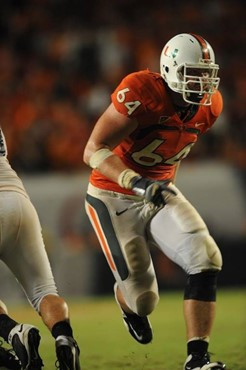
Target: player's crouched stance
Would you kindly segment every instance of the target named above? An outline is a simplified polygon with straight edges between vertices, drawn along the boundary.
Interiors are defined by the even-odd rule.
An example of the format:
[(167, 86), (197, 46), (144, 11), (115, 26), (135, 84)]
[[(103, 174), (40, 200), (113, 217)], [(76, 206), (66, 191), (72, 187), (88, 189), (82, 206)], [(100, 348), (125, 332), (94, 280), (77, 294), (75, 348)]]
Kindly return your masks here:
[(163, 47), (160, 64), (161, 70), (160, 74), (147, 70), (135, 72), (123, 78), (111, 96), (112, 102), (98, 120), (87, 143), (84, 154), (84, 160), (92, 169), (86, 200), (86, 209), (116, 281), (114, 288), (115, 296), (123, 317), (124, 323), (132, 337), (141, 344), (148, 344), (152, 339), (152, 331), (148, 316), (156, 308), (159, 298), (156, 276), (149, 249), (152, 244), (156, 245), (168, 258), (180, 266), (188, 274), (184, 297), (184, 314), (187, 331), (187, 358), (184, 365), (184, 370), (225, 370), (225, 364), (210, 360), (208, 345), (215, 314), (217, 276), (222, 266), (222, 259), (219, 249), (199, 214), (174, 184), (178, 164), (189, 152), (200, 136), (212, 126), (221, 112), (223, 104), (222, 97), (218, 90), (219, 80), (217, 76), (219, 67), (215, 62), (214, 52), (208, 42), (199, 35), (184, 33), (174, 37)]
[[(55, 340), (55, 347), (57, 359), (56, 367), (62, 370), (80, 370), (79, 357), (80, 352), (77, 344), (73, 336), (73, 332), (70, 322), (68, 306), (64, 299), (59, 296), (43, 240), (40, 222), (36, 211), (20, 179), (7, 160), (7, 150), (3, 133), (0, 128), (0, 251), (0, 258), (13, 273), (25, 292), (29, 302), (39, 315)], [(6, 305), (0, 300), (0, 335), (14, 350), (10, 351), (0, 346), (0, 365), (10, 370), (41, 370), (44, 365), (39, 353), (40, 334), (37, 328), (31, 325), (17, 322), (8, 315)]]

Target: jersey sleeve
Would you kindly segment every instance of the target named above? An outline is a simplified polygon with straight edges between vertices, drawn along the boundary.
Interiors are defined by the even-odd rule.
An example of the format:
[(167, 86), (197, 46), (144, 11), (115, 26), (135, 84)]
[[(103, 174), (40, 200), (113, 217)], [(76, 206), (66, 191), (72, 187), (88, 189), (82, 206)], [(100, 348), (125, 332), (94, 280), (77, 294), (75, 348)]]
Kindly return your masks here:
[(139, 78), (136, 72), (125, 77), (118, 86), (115, 90), (111, 96), (114, 105), (117, 111), (131, 118), (136, 118), (136, 116), (141, 115), (146, 111), (145, 100), (141, 93), (142, 88), (141, 83), (141, 79), (139, 82)]
[(147, 72), (142, 71), (130, 74), (124, 78), (115, 90), (111, 96), (112, 101), (117, 111), (126, 116), (137, 119), (146, 113), (150, 109), (154, 109), (154, 106), (153, 106), (158, 99), (158, 92), (154, 90), (156, 90), (151, 77)]

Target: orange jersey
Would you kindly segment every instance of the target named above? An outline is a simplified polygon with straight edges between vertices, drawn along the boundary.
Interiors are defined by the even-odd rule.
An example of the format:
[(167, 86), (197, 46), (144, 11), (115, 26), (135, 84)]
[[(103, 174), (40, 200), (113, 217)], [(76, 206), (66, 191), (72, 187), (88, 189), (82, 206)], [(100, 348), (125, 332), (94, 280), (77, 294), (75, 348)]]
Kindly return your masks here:
[[(219, 90), (212, 97), (212, 104), (209, 106), (192, 106), (196, 111), (190, 118), (181, 120), (175, 109), (170, 97), (165, 83), (160, 74), (146, 70), (130, 74), (125, 77), (113, 93), (111, 97), (116, 110), (122, 114), (130, 118), (135, 118), (138, 122), (138, 127), (115, 148), (113, 152), (120, 157), (127, 167), (131, 168), (142, 176), (157, 180), (173, 179), (175, 171), (175, 165), (181, 160), (187, 156), (191, 148), (196, 142), (199, 135), (205, 133), (213, 124), (222, 111), (223, 103)], [(97, 170), (93, 170), (90, 178), (90, 182), (97, 187), (127, 194), (132, 194), (130, 190), (123, 189), (117, 184), (104, 176)]]

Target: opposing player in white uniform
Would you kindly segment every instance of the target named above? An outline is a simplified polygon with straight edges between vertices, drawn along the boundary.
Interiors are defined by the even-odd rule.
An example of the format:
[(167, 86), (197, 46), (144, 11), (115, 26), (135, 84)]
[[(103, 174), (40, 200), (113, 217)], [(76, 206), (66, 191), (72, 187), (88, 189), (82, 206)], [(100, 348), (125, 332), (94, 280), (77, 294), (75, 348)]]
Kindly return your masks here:
[[(0, 128), (0, 259), (8, 266), (24, 290), (30, 303), (39, 314), (55, 339), (56, 353), (60, 370), (79, 370), (79, 347), (74, 339), (69, 319), (68, 307), (64, 299), (59, 296), (45, 249), (38, 216), (26, 192), (22, 182), (7, 160), (7, 149), (3, 133)], [(38, 351), (40, 337), (38, 329), (31, 325), (19, 323), (9, 317), (5, 304), (0, 300), (0, 336), (13, 347), (16, 357), (0, 346), (0, 365), (10, 369), (40, 370), (44, 365)]]
[(218, 90), (219, 80), (217, 76), (218, 70), (213, 50), (209, 43), (199, 35), (191, 34), (180, 34), (168, 41), (161, 54), (161, 74), (146, 70), (133, 73), (125, 77), (113, 93), (111, 104), (98, 120), (85, 148), (84, 161), (93, 168), (86, 198), (86, 209), (116, 281), (115, 288), (115, 296), (122, 312), (124, 321), (134, 339), (143, 344), (149, 343), (152, 339), (152, 330), (147, 316), (152, 312), (158, 303), (159, 297), (156, 276), (149, 251), (149, 245), (154, 244), (173, 261), (183, 268), (187, 275), (187, 282), (184, 297), (184, 313), (187, 330), (187, 348), (188, 356), (184, 365), (184, 370), (220, 370), (226, 368), (222, 362), (211, 362), (208, 350), (209, 339), (215, 312), (217, 277), (222, 267), (222, 259), (219, 249), (199, 214), (174, 184), (175, 173), (181, 160), (186, 157), (200, 135), (204, 134), (214, 123), (222, 111), (222, 97)]

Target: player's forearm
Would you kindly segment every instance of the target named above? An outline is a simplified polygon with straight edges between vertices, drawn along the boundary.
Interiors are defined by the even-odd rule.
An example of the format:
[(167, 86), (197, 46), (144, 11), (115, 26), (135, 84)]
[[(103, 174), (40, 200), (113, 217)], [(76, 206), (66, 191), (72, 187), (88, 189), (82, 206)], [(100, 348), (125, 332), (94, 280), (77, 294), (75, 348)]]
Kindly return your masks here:
[(117, 183), (119, 183), (119, 178), (122, 172), (128, 169), (128, 168), (123, 162), (117, 155), (113, 154), (102, 162), (98, 169), (103, 175), (107, 177), (113, 181)]
[(127, 167), (121, 159), (106, 147), (101, 148), (97, 150), (89, 150), (89, 146), (85, 151), (84, 156), (84, 162), (94, 169), (97, 169), (100, 173), (121, 186), (126, 188), (130, 188), (130, 181), (134, 176), (138, 176), (138, 173), (135, 172)]

